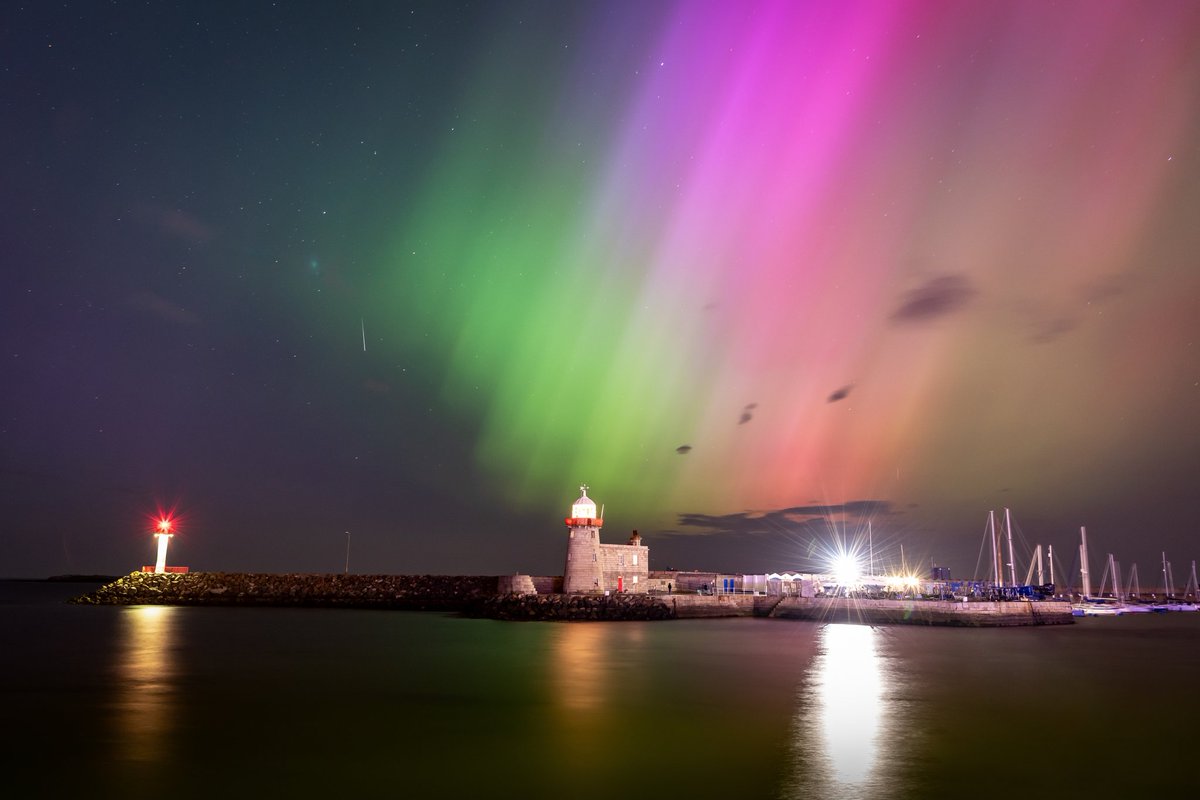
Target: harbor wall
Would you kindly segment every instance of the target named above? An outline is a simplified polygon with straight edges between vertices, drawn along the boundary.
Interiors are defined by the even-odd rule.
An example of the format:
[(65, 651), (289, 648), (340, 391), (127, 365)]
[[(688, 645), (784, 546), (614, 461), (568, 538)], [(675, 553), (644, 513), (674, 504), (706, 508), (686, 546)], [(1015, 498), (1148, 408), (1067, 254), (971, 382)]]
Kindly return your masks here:
[(733, 594), (702, 595), (696, 594), (673, 594), (663, 598), (672, 609), (676, 618), (684, 619), (701, 618), (769, 616), (777, 604), (781, 601), (780, 597)]
[(159, 604), (164, 605), (338, 607), (461, 612), (474, 616), (510, 620), (637, 620), (759, 617), (873, 624), (917, 624), (981, 627), (993, 626), (1073, 623), (1069, 602), (977, 602), (884, 600), (733, 594), (658, 594), (568, 595), (542, 592), (542, 588), (561, 586), (561, 579), (520, 575), (482, 576), (213, 573), (200, 572), (159, 574), (138, 572), (127, 575), (71, 602), (82, 604), (107, 605)]
[(563, 590), (564, 576), (531, 576), (535, 589), (538, 594), (544, 594), (561, 593)]
[(988, 601), (972, 602), (929, 600), (863, 600), (852, 598), (805, 598), (792, 596), (783, 598), (771, 613), (774, 617), (828, 622), (845, 622), (867, 624), (906, 624), (974, 627), (1019, 626), (1073, 623), (1071, 606), (1068, 602), (1052, 601), (1029, 602), (1019, 601), (995, 602)]

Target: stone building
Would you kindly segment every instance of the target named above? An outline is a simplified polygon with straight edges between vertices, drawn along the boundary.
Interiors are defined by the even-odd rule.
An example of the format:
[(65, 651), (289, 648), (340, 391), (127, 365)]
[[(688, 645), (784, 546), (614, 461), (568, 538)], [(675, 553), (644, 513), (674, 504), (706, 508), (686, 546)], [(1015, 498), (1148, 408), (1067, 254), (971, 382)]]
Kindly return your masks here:
[(581, 495), (572, 506), (571, 516), (565, 519), (569, 534), (563, 588), (564, 593), (589, 593), (622, 592), (643, 593), (647, 590), (648, 566), (648, 547), (641, 544), (640, 535), (634, 530), (627, 544), (602, 544), (599, 535), (604, 520), (597, 514), (595, 502), (587, 496), (587, 485), (581, 487)]

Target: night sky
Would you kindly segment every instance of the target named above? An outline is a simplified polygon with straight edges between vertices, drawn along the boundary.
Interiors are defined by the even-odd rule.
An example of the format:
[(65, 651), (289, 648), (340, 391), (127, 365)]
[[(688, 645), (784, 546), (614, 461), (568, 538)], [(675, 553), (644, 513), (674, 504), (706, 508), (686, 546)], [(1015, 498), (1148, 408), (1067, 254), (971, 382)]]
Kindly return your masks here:
[(833, 540), (872, 530), (876, 552), (973, 574), (990, 509), (1012, 508), (1019, 548), (1052, 542), (1065, 570), (1077, 569), (1078, 526), (1088, 526), (1095, 575), (1106, 551), (1155, 580), (1164, 549), (1181, 585), (1200, 546), (1200, 4), (1193, 2), (438, 2), (426, 3), (8, 3), (0, 19), (0, 576), (127, 572), (154, 561), (153, 517), (171, 511), (179, 522), (170, 560), (199, 570), (341, 572), (349, 530), (351, 572), (562, 574), (566, 516), (582, 481), (606, 510), (605, 540), (622, 542), (635, 527), (651, 546), (651, 566), (749, 571), (812, 569)]

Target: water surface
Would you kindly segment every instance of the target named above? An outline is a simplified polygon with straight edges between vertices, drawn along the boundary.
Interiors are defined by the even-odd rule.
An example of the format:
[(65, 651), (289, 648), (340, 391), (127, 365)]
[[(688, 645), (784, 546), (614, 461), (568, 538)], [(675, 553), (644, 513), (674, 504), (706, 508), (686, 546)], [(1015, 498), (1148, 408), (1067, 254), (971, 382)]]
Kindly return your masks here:
[(1200, 651), (1200, 613), (1081, 620), (1079, 625), (1020, 629), (877, 628), (778, 620), (731, 619), (643, 623), (506, 623), (421, 613), (353, 610), (67, 606), (61, 600), (88, 587), (0, 582), (0, 685), (4, 694), (3, 763), (6, 784), (24, 796), (35, 794), (150, 797), (169, 785), (174, 796), (342, 796), (353, 793), (451, 796), (493, 788), (504, 796), (532, 798), (673, 797), (835, 798), (1000, 797), (1047, 791), (1066, 797), (1196, 789), (1192, 731), (1200, 707), (1194, 679)]

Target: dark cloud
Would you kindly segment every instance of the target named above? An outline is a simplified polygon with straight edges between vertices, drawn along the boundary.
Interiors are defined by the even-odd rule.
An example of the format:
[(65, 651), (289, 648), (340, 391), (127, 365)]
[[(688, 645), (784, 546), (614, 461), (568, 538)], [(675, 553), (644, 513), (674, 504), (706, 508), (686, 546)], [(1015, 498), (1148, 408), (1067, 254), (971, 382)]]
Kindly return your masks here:
[(874, 543), (878, 546), (884, 546), (889, 537), (878, 529), (884, 517), (894, 520), (895, 515), (887, 502), (868, 500), (835, 505), (800, 506), (761, 512), (748, 512), (715, 516), (701, 513), (680, 514), (675, 529), (658, 531), (652, 544), (655, 564), (683, 569), (714, 570), (754, 573), (817, 569), (827, 559), (831, 544), (847, 536), (853, 541), (865, 540), (868, 518), (876, 522)]
[(831, 403), (836, 402), (846, 398), (854, 387), (854, 384), (848, 384), (839, 388), (829, 395), (826, 402)]
[(127, 300), (128, 305), (134, 308), (148, 313), (175, 324), (184, 325), (197, 325), (200, 320), (196, 314), (175, 304), (155, 293), (148, 291), (142, 291), (133, 294)]
[(682, 513), (677, 517), (680, 527), (703, 528), (712, 533), (764, 534), (786, 530), (794, 532), (808, 528), (816, 530), (825, 530), (831, 518), (849, 516), (863, 518), (891, 514), (890, 502), (878, 500), (858, 500), (841, 504), (796, 506), (763, 512), (744, 512), (722, 515), (711, 515), (700, 513)]
[(924, 284), (906, 293), (901, 304), (891, 315), (891, 321), (898, 323), (917, 323), (932, 320), (951, 314), (964, 308), (976, 292), (968, 279), (962, 275), (944, 275), (929, 280)]
[(681, 445), (675, 449), (675, 452), (682, 455), (686, 455), (688, 453), (693, 449), (691, 445), (685, 444)]

